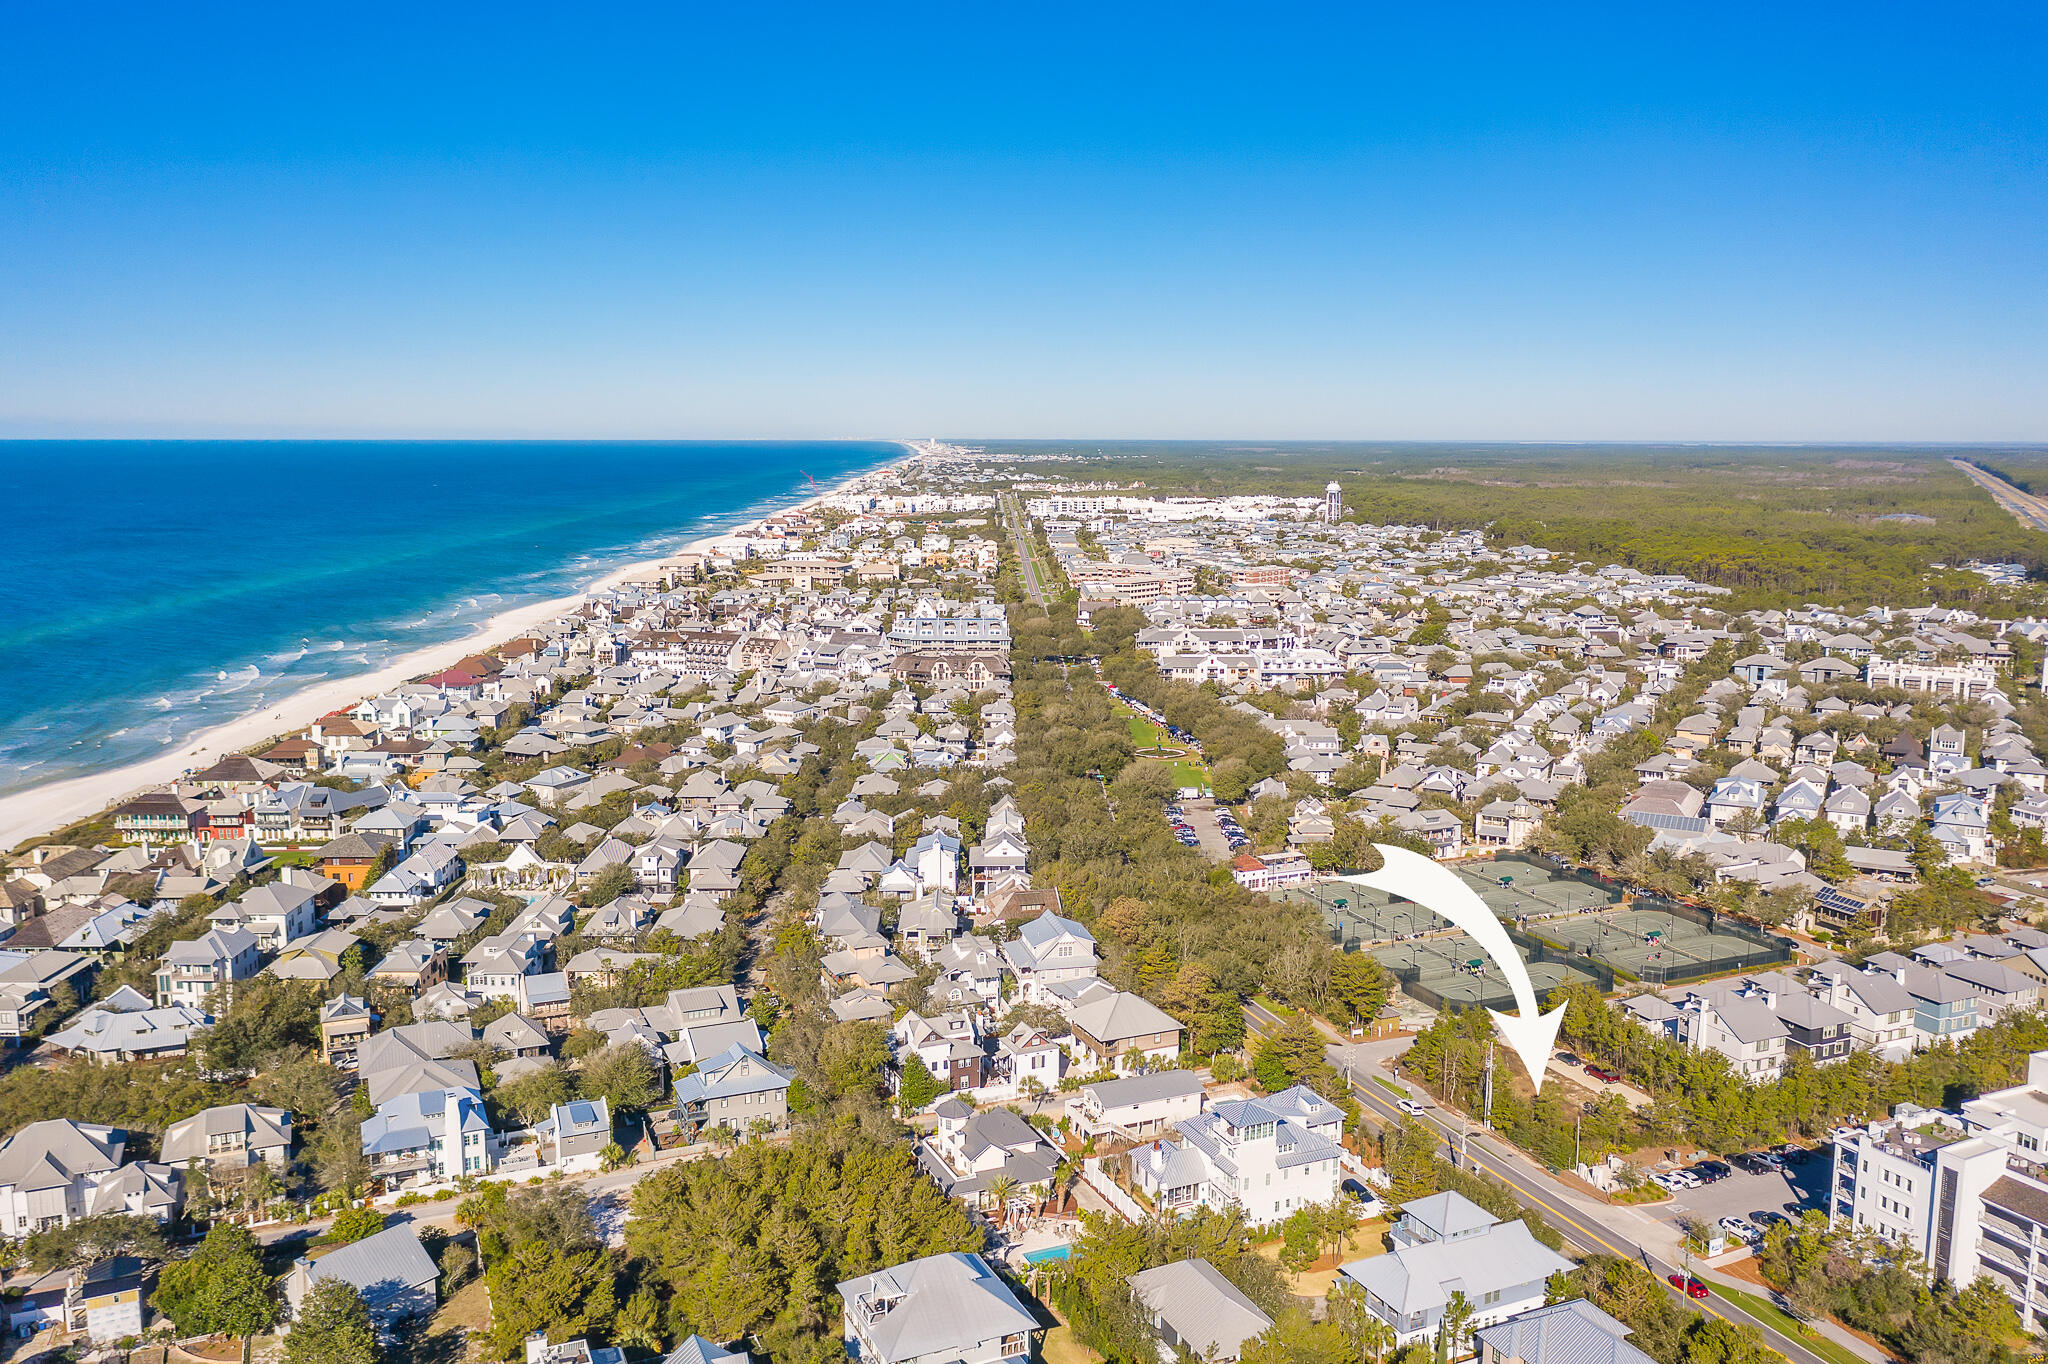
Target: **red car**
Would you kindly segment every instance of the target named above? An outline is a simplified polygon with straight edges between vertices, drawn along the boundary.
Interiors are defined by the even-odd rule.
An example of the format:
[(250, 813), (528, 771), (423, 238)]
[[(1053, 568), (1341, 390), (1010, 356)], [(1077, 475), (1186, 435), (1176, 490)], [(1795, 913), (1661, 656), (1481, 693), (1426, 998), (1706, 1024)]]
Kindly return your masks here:
[(1589, 1064), (1584, 1067), (1585, 1074), (1593, 1078), (1608, 1083), (1618, 1083), (1621, 1078), (1617, 1072), (1611, 1070), (1595, 1064)]
[(1709, 1295), (1709, 1290), (1702, 1281), (1679, 1273), (1673, 1273), (1667, 1276), (1668, 1282), (1676, 1289), (1683, 1292), (1692, 1299), (1706, 1299)]

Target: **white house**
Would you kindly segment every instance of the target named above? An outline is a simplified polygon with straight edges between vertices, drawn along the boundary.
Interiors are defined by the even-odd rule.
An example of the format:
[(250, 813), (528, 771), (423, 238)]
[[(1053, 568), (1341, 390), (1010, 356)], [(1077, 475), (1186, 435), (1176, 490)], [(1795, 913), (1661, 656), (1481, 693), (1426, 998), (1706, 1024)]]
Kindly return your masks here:
[(1457, 1193), (1441, 1193), (1409, 1203), (1391, 1236), (1394, 1248), (1384, 1255), (1343, 1265), (1341, 1273), (1364, 1290), (1367, 1308), (1393, 1329), (1398, 1346), (1433, 1340), (1452, 1292), (1460, 1292), (1474, 1311), (1469, 1325), (1476, 1330), (1544, 1304), (1546, 1282), (1552, 1274), (1570, 1270), (1570, 1263), (1535, 1240), (1522, 1220), (1500, 1221)]
[(1252, 1225), (1272, 1225), (1302, 1207), (1329, 1202), (1339, 1188), (1343, 1113), (1336, 1105), (1300, 1085), (1263, 1099), (1229, 1101), (1173, 1126), (1177, 1140), (1159, 1139), (1130, 1153), (1133, 1179), (1162, 1208), (1183, 1216), (1200, 1206), (1215, 1208), (1241, 1207)]

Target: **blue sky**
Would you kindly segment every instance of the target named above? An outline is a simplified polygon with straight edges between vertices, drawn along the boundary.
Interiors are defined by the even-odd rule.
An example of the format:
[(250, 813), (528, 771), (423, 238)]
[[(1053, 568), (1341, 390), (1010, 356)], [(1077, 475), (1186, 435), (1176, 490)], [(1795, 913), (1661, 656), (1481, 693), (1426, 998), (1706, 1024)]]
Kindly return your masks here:
[(145, 7), (13, 4), (0, 54), (0, 435), (1017, 436), (2022, 440), (2048, 438), (2048, 21), (2041, 6), (1283, 6)]

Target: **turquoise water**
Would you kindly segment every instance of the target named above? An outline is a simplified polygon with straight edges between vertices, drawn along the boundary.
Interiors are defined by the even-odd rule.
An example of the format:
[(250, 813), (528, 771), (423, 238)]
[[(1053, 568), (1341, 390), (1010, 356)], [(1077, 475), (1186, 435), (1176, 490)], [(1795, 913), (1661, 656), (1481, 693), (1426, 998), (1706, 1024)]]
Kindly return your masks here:
[(368, 673), (398, 654), (465, 634), (507, 607), (570, 593), (602, 573), (803, 500), (813, 479), (827, 485), (903, 454), (895, 443), (171, 442), (0, 442), (0, 484), (10, 519), (0, 587), (0, 793), (133, 761), (327, 678)]

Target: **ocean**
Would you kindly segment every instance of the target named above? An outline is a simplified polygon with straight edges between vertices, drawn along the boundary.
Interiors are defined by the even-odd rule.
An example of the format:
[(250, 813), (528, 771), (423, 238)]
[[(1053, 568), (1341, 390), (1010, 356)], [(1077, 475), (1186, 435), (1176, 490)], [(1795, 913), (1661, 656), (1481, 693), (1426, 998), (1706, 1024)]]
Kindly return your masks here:
[(800, 501), (812, 491), (904, 454), (896, 443), (219, 442), (0, 442), (0, 485), (7, 493), (9, 551), (0, 578), (0, 794), (129, 763), (324, 679), (371, 672), (398, 654), (465, 635), (500, 610), (573, 592), (610, 569), (654, 556)]

